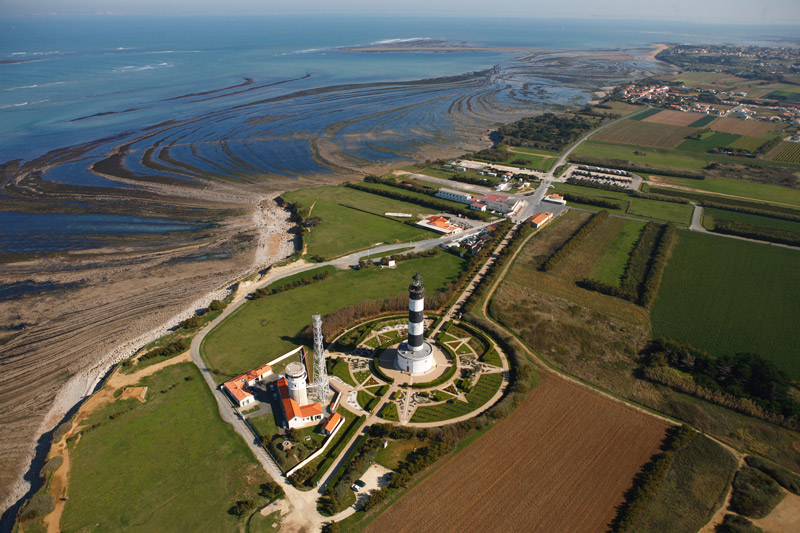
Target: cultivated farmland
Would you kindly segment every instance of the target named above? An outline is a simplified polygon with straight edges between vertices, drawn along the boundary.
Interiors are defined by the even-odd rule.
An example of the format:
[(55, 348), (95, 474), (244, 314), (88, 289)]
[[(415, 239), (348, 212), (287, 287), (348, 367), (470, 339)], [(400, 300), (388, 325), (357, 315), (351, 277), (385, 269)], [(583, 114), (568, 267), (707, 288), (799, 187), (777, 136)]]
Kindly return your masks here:
[(736, 140), (728, 145), (728, 147), (736, 149), (742, 149), (747, 150), (751, 152), (755, 152), (759, 148), (768, 140), (768, 138), (760, 137), (742, 136)]
[(366, 528), (369, 532), (392, 531), (606, 531), (634, 476), (656, 451), (665, 434), (665, 424), (651, 417), (628, 408), (579, 386), (552, 376), (546, 376), (516, 411), (416, 486)]
[(592, 136), (592, 140), (661, 148), (672, 148), (695, 130), (687, 127), (657, 124), (643, 120), (624, 120), (600, 131)]
[(800, 254), (794, 250), (710, 235), (682, 231), (665, 272), (660, 292), (652, 307), (653, 334), (691, 344), (717, 354), (747, 352), (756, 353), (772, 361), (794, 379), (800, 378), (800, 338), (796, 334), (796, 317), (800, 315), (800, 304), (796, 289), (800, 284)]
[(709, 126), (712, 130), (717, 131), (741, 135), (758, 137), (766, 135), (775, 129), (775, 125), (768, 122), (749, 120), (745, 120), (727, 117), (715, 121)]
[(779, 150), (776, 151), (776, 155), (772, 158), (776, 161), (795, 163), (800, 163), (800, 143), (792, 143), (783, 141), (779, 146)]
[(697, 113), (684, 112), (672, 110), (663, 110), (659, 113), (642, 119), (643, 122), (650, 122), (654, 123), (678, 126), (689, 126), (705, 116)]

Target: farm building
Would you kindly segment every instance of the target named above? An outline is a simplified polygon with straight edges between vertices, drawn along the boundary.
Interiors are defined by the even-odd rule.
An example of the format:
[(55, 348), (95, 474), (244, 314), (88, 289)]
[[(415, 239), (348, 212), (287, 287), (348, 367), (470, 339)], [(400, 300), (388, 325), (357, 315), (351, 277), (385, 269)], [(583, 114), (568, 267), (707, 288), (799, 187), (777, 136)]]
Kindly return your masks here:
[(480, 211), (486, 211), (487, 207), (486, 204), (481, 201), (476, 201), (470, 204), (470, 209)]
[(253, 394), (249, 390), (256, 382), (261, 381), (272, 372), (270, 365), (263, 365), (224, 383), (221, 387), (240, 408), (254, 402)]
[(562, 205), (566, 205), (566, 201), (562, 195), (556, 193), (552, 193), (551, 195), (545, 196), (543, 200), (552, 203), (554, 203)]
[(430, 216), (416, 223), (417, 226), (437, 232), (442, 234), (448, 236), (461, 232), (462, 228), (449, 222), (447, 218), (440, 216)]
[(468, 204), (472, 203), (472, 197), (469, 193), (443, 188), (438, 190), (435, 194), (436, 197), (456, 202)]
[(549, 212), (543, 212), (545, 213), (540, 213), (533, 216), (530, 220), (532, 226), (537, 229), (543, 226), (553, 218), (553, 213)]

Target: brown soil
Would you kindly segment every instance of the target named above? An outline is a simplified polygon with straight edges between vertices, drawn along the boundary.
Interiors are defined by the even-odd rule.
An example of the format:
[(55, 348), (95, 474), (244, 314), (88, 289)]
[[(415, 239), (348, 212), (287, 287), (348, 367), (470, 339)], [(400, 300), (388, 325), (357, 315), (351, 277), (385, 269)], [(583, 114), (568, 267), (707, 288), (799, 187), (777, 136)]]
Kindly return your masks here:
[(775, 125), (768, 122), (749, 120), (745, 120), (729, 117), (725, 117), (715, 121), (709, 126), (712, 130), (716, 131), (748, 136), (759, 137), (766, 135), (775, 129)]
[(664, 110), (656, 114), (642, 119), (643, 122), (647, 122), (670, 125), (681, 126), (688, 126), (694, 122), (702, 118), (707, 115), (697, 113), (685, 112), (670, 110)]
[(757, 526), (768, 532), (795, 531), (800, 531), (800, 496), (784, 490), (786, 494), (783, 500), (763, 519), (750, 519)]
[(134, 399), (138, 399), (141, 403), (145, 403), (148, 387), (128, 387), (121, 392), (120, 398), (121, 400), (136, 398)]
[(366, 528), (368, 532), (389, 531), (605, 531), (623, 500), (623, 493), (631, 486), (634, 476), (657, 450), (665, 435), (666, 424), (567, 381), (546, 375), (533, 392), (515, 412), (415, 487)]

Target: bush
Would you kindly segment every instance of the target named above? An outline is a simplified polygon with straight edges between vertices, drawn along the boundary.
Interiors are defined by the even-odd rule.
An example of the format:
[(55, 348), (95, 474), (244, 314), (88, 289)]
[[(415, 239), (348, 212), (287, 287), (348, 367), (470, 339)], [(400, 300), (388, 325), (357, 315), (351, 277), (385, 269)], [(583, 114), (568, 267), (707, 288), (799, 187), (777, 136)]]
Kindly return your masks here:
[(656, 494), (673, 460), (673, 452), (665, 452), (655, 456), (642, 470), (634, 479), (633, 487), (625, 495), (625, 501), (619, 508), (618, 514), (614, 520), (612, 530), (621, 532), (629, 531), (638, 516), (648, 503)]
[(189, 349), (190, 342), (185, 338), (181, 338), (164, 346), (154, 349), (146, 353), (139, 357), (140, 360), (146, 360), (157, 357), (165, 357), (179, 354)]
[(51, 495), (43, 490), (36, 493), (26, 502), (19, 515), (20, 520), (28, 520), (45, 516), (52, 512), (55, 508), (55, 500)]
[(715, 533), (762, 533), (762, 529), (752, 524), (747, 518), (733, 514), (726, 514), (722, 522), (715, 527)]
[(592, 205), (608, 209), (623, 209), (623, 205), (621, 203), (611, 200), (594, 196), (586, 196), (569, 192), (563, 193), (564, 198), (567, 202), (571, 202), (589, 205)]
[(261, 484), (259, 488), (260, 488), (259, 495), (269, 500), (273, 500), (284, 497), (284, 492), (282, 488), (279, 484), (272, 481), (268, 481), (268, 482)]
[(182, 321), (178, 325), (178, 329), (195, 329), (201, 325), (201, 320), (200, 316), (196, 315)]
[(211, 311), (220, 311), (224, 309), (225, 305), (222, 301), (218, 300), (213, 300), (209, 305), (208, 309)]
[(576, 285), (581, 288), (620, 298), (626, 300), (634, 302), (638, 300), (637, 296), (619, 287), (611, 285), (595, 279), (587, 278), (576, 281)]
[(791, 471), (768, 460), (754, 456), (748, 456), (744, 459), (748, 465), (761, 471), (773, 478), (776, 482), (789, 491), (795, 494), (800, 494), (800, 476)]
[(63, 456), (55, 456), (46, 461), (40, 472), (40, 476), (45, 477), (55, 472), (63, 463)]
[(254, 502), (249, 499), (237, 501), (234, 505), (229, 508), (228, 513), (237, 516), (241, 516), (252, 510), (254, 507)]
[(730, 506), (732, 510), (742, 515), (754, 518), (763, 518), (783, 499), (784, 495), (779, 486), (773, 479), (756, 468), (744, 467), (735, 475)]

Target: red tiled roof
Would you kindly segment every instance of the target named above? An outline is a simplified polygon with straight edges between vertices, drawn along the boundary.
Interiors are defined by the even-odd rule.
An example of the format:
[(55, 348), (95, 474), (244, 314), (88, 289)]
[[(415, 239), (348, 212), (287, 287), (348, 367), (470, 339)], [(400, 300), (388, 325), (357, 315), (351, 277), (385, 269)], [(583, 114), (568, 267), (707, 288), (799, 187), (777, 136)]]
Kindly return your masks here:
[(509, 197), (505, 195), (491, 194), (487, 194), (485, 197), (486, 200), (496, 202), (501, 202), (503, 201), (508, 200)]
[(247, 390), (246, 382), (238, 378), (234, 379), (223, 384), (223, 385), (229, 393), (230, 395), (234, 397), (240, 405), (246, 398), (254, 396)]
[(339, 413), (334, 413), (325, 423), (321, 428), (329, 433), (333, 432), (336, 426), (343, 417)]
[(531, 218), (531, 222), (535, 224), (539, 224), (545, 221), (551, 217), (552, 213), (548, 212), (544, 212), (546, 213), (540, 213)]
[(286, 416), (289, 421), (297, 417), (303, 418), (318, 415), (322, 415), (323, 411), (320, 403), (315, 403), (301, 406), (294, 400), (289, 397), (288, 382), (284, 376), (277, 381), (279, 391)]
[(271, 372), (271, 367), (265, 364), (255, 369), (251, 370), (244, 374), (234, 379), (244, 378), (248, 382), (270, 372)]

